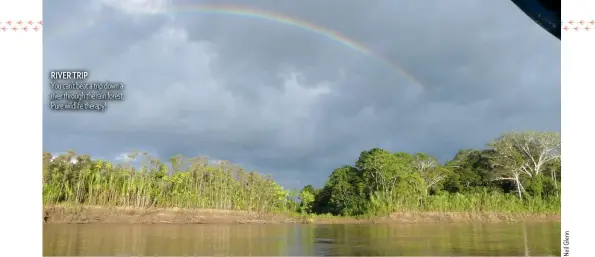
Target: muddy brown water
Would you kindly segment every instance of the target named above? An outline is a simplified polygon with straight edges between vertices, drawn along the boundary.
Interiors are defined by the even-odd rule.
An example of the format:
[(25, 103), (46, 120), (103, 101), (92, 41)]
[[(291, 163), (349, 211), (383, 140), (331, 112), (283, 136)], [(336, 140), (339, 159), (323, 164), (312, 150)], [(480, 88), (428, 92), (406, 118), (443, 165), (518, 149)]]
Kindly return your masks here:
[(125, 255), (144, 256), (211, 256), (216, 255), (239, 256), (390, 256), (560, 256), (560, 222), (540, 222), (535, 223), (479, 224), (394, 224), (296, 225), (250, 224), (222, 225), (207, 224), (195, 225), (179, 225), (161, 224), (157, 225), (53, 224), (44, 224), (43, 239), (43, 251), (45, 256), (121, 256)]

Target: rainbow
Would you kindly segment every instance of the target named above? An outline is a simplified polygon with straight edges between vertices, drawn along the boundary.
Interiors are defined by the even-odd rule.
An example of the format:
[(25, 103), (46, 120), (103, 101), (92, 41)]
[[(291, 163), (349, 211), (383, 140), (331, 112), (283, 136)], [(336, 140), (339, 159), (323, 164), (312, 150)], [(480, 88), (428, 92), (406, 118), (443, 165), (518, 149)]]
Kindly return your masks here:
[(325, 37), (359, 52), (379, 60), (391, 69), (399, 74), (403, 74), (406, 78), (413, 82), (422, 89), (425, 87), (413, 76), (399, 65), (367, 48), (364, 44), (358, 42), (336, 31), (319, 26), (313, 23), (288, 16), (283, 14), (251, 8), (243, 6), (231, 5), (203, 4), (185, 4), (169, 8), (161, 13), (165, 14), (174, 12), (195, 12), (219, 14), (232, 15), (274, 22), (299, 28), (316, 34)]

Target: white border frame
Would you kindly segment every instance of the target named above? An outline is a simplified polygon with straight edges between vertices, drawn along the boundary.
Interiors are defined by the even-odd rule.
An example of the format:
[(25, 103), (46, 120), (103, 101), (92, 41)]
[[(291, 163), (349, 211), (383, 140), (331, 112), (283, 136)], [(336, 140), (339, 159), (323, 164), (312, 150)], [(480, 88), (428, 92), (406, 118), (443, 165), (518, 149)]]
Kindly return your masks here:
[[(0, 31), (0, 78), (5, 91), (3, 102), (0, 108), (0, 115), (3, 125), (0, 125), (0, 155), (2, 159), (3, 182), (0, 188), (0, 203), (4, 208), (0, 212), (0, 222), (1, 234), (0, 243), (4, 256), (42, 256), (41, 181), (42, 123), (42, 33), (22, 32), (13, 32), (9, 33)], [(591, 213), (590, 206), (594, 177), (592, 160), (595, 125), (587, 118), (595, 109), (595, 63), (595, 30), (588, 32), (562, 31), (562, 106), (563, 176), (561, 245), (569, 247), (569, 254), (564, 256), (590, 256), (591, 240), (589, 234), (594, 231), (593, 222), (588, 217)], [(9, 19), (42, 20), (42, 0), (1, 0), (0, 5), (0, 23)], [(563, 20), (595, 20), (595, 1), (562, 0)], [(569, 232), (569, 245), (564, 244), (565, 231)]]
[[(42, 256), (42, 188), (41, 184), (42, 128), (42, 34), (43, 30), (15, 31), (10, 30), (5, 32), (0, 31), (0, 79), (4, 94), (0, 110), (0, 148), (2, 180), (0, 187), (0, 204), (4, 207), (0, 211), (0, 249), (3, 256)], [(8, 20), (28, 22), (42, 20), (42, 0), (0, 0), (0, 28), (6, 25)]]
[[(588, 235), (594, 231), (591, 213), (592, 201), (593, 183), (595, 176), (593, 170), (593, 145), (595, 141), (595, 126), (592, 120), (595, 103), (595, 25), (593, 31), (576, 30), (562, 31), (561, 58), (561, 79), (562, 149), (562, 217), (561, 242), (562, 256), (592, 256), (592, 237)], [(562, 20), (564, 25), (571, 21), (578, 22), (582, 20), (590, 21), (595, 19), (595, 1), (582, 0), (563, 0), (562, 5)], [(564, 239), (567, 232), (568, 240)], [(568, 252), (564, 253), (567, 246)]]

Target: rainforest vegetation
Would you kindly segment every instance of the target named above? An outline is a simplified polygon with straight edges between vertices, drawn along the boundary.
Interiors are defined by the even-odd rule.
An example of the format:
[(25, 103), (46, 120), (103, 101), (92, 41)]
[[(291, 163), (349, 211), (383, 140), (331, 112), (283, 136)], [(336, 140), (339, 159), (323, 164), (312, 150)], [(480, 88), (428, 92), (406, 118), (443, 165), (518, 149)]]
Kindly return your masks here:
[(72, 151), (59, 156), (43, 153), (43, 204), (68, 204), (104, 206), (126, 206), (144, 208), (165, 208), (169, 207), (280, 212), (295, 211), (306, 214), (329, 214), (346, 216), (375, 215), (407, 211), (551, 213), (560, 213), (560, 134), (549, 132), (511, 132), (503, 135), (489, 143), (485, 149), (459, 151), (452, 160), (442, 164), (433, 157), (423, 153), (392, 152), (377, 148), (361, 152), (353, 166), (339, 167), (332, 172), (323, 188), (305, 187), (301, 190), (291, 190), (285, 189), (268, 176), (245, 170), (228, 162), (214, 163), (203, 157), (188, 158), (178, 155), (164, 162), (142, 153), (134, 152), (128, 155), (128, 162), (112, 163), (104, 160), (94, 159), (87, 155), (79, 155)]

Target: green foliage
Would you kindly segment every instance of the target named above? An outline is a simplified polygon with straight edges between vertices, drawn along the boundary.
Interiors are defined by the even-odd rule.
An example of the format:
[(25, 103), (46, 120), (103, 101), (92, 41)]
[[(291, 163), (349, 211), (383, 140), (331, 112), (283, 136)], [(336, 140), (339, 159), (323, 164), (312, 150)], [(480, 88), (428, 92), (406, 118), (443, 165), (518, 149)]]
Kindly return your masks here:
[[(171, 159), (170, 171), (165, 164), (143, 155), (147, 164), (137, 169), (130, 164), (115, 165), (104, 160), (91, 160), (89, 156), (76, 154), (71, 152), (54, 158), (48, 153), (44, 153), (43, 178), (43, 199), (46, 204), (69, 203), (108, 206), (161, 207), (200, 208), (259, 211), (282, 211), (294, 208), (295, 202), (289, 190), (285, 190), (270, 178), (253, 172), (246, 172), (242, 169), (224, 162), (216, 165), (207, 165), (203, 157), (202, 161), (195, 159), (188, 163), (181, 155)], [(136, 154), (130, 156), (136, 158)]]
[(451, 175), (447, 178), (445, 180), (443, 189), (449, 192), (454, 193), (458, 192), (465, 193), (476, 191), (478, 187), (481, 188), (489, 186), (489, 157), (490, 151), (485, 151), (468, 149), (459, 151), (452, 160), (448, 161), (445, 165), (446, 168), (452, 171)]
[[(212, 166), (205, 157), (185, 159), (180, 154), (169, 159), (170, 166), (145, 154), (132, 153), (128, 156), (130, 163), (116, 164), (101, 160), (92, 160), (88, 155), (77, 155), (73, 151), (54, 157), (47, 153), (43, 154), (43, 199), (46, 204), (69, 203), (110, 206), (203, 208), (268, 212), (298, 211), (302, 215), (328, 215), (359, 216), (382, 215), (403, 211), (555, 213), (560, 212), (560, 192), (561, 170), (559, 155), (559, 134), (530, 132), (506, 134), (491, 142), (486, 150), (461, 150), (449, 161), (442, 165), (433, 157), (424, 153), (411, 154), (402, 152), (394, 153), (377, 148), (362, 152), (354, 166), (345, 166), (335, 169), (330, 175), (323, 188), (317, 189), (310, 185), (304, 187), (301, 191), (284, 189), (269, 177), (253, 172), (248, 172), (225, 161)], [(138, 168), (131, 164), (140, 157), (143, 164)]]
[(312, 205), (315, 199), (314, 191), (306, 190), (306, 188), (300, 192), (299, 197), (301, 201), (301, 206), (300, 208), (303, 213), (310, 213), (312, 209)]
[[(325, 194), (325, 202), (318, 202), (326, 205), (325, 211), (337, 215), (343, 215), (347, 216), (364, 214), (366, 200), (364, 196), (364, 189), (365, 185), (357, 169), (349, 166), (344, 166), (333, 171), (328, 180), (325, 186), (322, 190)], [(317, 208), (321, 208), (319, 204)]]
[(552, 212), (556, 213), (560, 212), (559, 184), (560, 178), (559, 151), (559, 134), (534, 132), (518, 133), (507, 133), (489, 144), (490, 148), (483, 150), (460, 150), (452, 160), (442, 165), (433, 157), (424, 153), (409, 154), (404, 152), (392, 153), (386, 150), (376, 148), (362, 152), (355, 164), (355, 168), (348, 166), (334, 170), (325, 186), (315, 198), (314, 211), (320, 213), (329, 213), (343, 215), (358, 215), (367, 214), (380, 215), (398, 211), (467, 211), (490, 212)]

